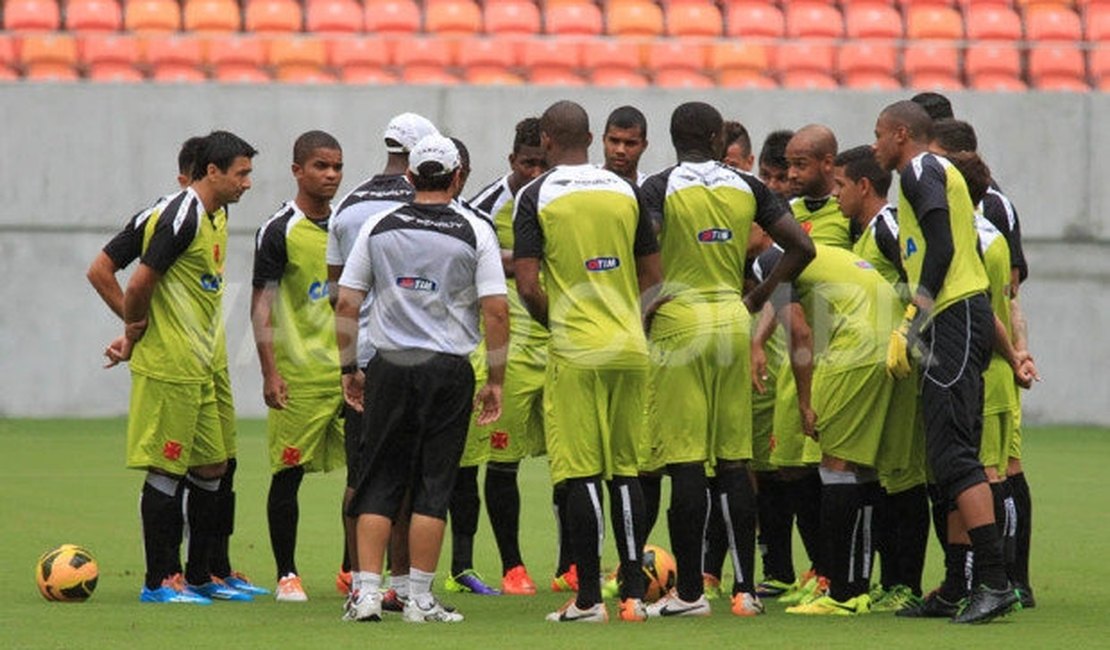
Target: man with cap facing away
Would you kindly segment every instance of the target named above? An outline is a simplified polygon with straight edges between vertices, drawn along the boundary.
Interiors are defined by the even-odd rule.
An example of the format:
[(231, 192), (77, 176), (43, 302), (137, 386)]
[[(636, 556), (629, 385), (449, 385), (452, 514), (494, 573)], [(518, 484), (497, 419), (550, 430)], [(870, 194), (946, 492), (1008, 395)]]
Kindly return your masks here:
[[(326, 254), (330, 300), (334, 306), (338, 293), (336, 285), (359, 230), (368, 217), (400, 204), (410, 203), (416, 194), (406, 174), (411, 148), (424, 136), (439, 133), (428, 119), (413, 113), (401, 113), (390, 120), (383, 135), (387, 156), (386, 166), (382, 171), (363, 182), (340, 201), (329, 226)], [(408, 562), (406, 538), (407, 518), (397, 528), (397, 538), (391, 546), (390, 557), (391, 589), (386, 599), (386, 610), (400, 611), (408, 594), (407, 583)], [(344, 408), (346, 452), (348, 467), (348, 489), (343, 503), (348, 504), (351, 495), (358, 456), (361, 426), (359, 413), (350, 408)], [(345, 521), (350, 567), (342, 567), (337, 580), (337, 588), (348, 595), (351, 590), (351, 572), (358, 570), (354, 521), (349, 518)], [(367, 298), (360, 311), (360, 334), (358, 344), (358, 366), (363, 369), (374, 352), (366, 336), (366, 319), (371, 298)]]
[[(402, 614), (407, 622), (459, 622), (463, 615), (442, 606), (430, 592), (443, 538), (447, 511), (474, 404), (480, 405), (479, 425), (499, 419), (508, 329), (507, 291), (496, 238), (487, 224), (451, 203), (461, 179), (458, 149), (450, 140), (437, 134), (425, 137), (411, 150), (408, 175), (417, 192), (412, 203), (371, 216), (361, 228), (339, 283), (336, 323), (345, 397), (351, 408), (362, 412), (362, 448), (349, 514), (358, 516), (359, 571), (355, 576), (354, 619), (371, 622), (381, 619), (383, 561), (393, 522), (408, 494), (412, 512), (409, 545), (411, 564), (409, 578), (410, 596)], [(362, 373), (356, 362), (357, 314), (371, 289), (376, 296), (370, 305), (368, 333), (376, 353)], [(475, 398), (473, 371), (467, 357), (479, 342), (479, 315), (485, 321), (488, 379)]]

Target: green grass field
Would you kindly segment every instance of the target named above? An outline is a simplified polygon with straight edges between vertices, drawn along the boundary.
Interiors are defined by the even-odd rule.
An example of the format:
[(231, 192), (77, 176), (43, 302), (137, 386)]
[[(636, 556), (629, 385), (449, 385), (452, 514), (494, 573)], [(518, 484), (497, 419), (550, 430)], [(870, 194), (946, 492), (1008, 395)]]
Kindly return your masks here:
[[(301, 521), (298, 563), (311, 601), (306, 604), (279, 604), (268, 599), (246, 604), (217, 603), (210, 607), (142, 605), (137, 600), (143, 570), (137, 506), (141, 474), (123, 469), (123, 420), (0, 420), (0, 522), (0, 645), (6, 648), (136, 648), (201, 644), (231, 648), (409, 648), (431, 643), (444, 648), (698, 647), (943, 648), (972, 643), (1003, 647), (1104, 647), (1110, 628), (1104, 609), (1110, 598), (1110, 565), (1106, 561), (1110, 497), (1102, 479), (1110, 453), (1110, 431), (1086, 428), (1034, 428), (1026, 433), (1026, 469), (1033, 491), (1035, 525), (1032, 576), (1039, 606), (983, 628), (954, 627), (943, 621), (905, 621), (884, 613), (847, 620), (788, 616), (773, 602), (766, 616), (752, 620), (734, 618), (721, 600), (710, 619), (653, 621), (643, 625), (561, 626), (544, 622), (543, 614), (558, 607), (564, 598), (546, 591), (556, 554), (546, 466), (540, 459), (523, 464), (522, 550), (542, 594), (532, 598), (459, 596), (446, 598), (468, 617), (457, 626), (403, 624), (394, 616), (377, 625), (340, 623), (341, 598), (332, 585), (340, 559), (339, 499), (343, 484), (342, 472), (306, 478), (301, 493)], [(271, 585), (273, 566), (264, 517), (268, 483), (264, 431), (260, 421), (243, 421), (240, 435), (237, 531), (233, 539), (232, 563), (261, 583)], [(102, 575), (95, 595), (85, 604), (48, 603), (36, 592), (33, 563), (43, 551), (65, 542), (80, 543), (95, 552)], [(477, 569), (491, 579), (500, 571), (492, 536), (484, 515), (475, 550)], [(931, 546), (926, 587), (940, 580), (939, 552)], [(658, 528), (650, 541), (669, 547), (665, 529)], [(607, 547), (605, 564), (613, 565), (615, 553)]]

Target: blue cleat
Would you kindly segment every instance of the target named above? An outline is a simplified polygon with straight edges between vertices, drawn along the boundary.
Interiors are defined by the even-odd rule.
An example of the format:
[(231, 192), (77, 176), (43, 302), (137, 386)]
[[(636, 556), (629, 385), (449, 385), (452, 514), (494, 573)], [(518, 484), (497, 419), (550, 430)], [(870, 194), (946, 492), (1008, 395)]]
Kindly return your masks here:
[(254, 596), (261, 595), (269, 595), (271, 591), (263, 587), (253, 584), (246, 576), (241, 573), (233, 571), (229, 576), (221, 580), (213, 576), (213, 580), (219, 584), (221, 582), (234, 590)]
[(177, 603), (203, 605), (210, 605), (212, 600), (197, 593), (186, 587), (181, 574), (176, 574), (162, 581), (162, 585), (154, 590), (144, 586), (140, 594), (140, 602), (149, 603)]
[(194, 593), (211, 600), (246, 602), (254, 601), (252, 594), (242, 592), (223, 584), (218, 583), (214, 581), (210, 581), (202, 585), (188, 585), (184, 588), (186, 592), (192, 591)]

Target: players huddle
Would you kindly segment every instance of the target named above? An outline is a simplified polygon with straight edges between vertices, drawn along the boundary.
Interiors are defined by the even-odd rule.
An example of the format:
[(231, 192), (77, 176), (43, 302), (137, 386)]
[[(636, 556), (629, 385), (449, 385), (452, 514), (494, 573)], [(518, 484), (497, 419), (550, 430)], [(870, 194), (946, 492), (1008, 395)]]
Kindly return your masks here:
[[(307, 600), (295, 561), (299, 487), (305, 473), (345, 467), (343, 558), (336, 585), (347, 597), (343, 619), (374, 622), (393, 610), (410, 622), (461, 622), (430, 590), (449, 518), (453, 556), (446, 590), (484, 595), (537, 593), (520, 548), (517, 472), (524, 457), (547, 455), (560, 553), (551, 589), (575, 593), (550, 622), (607, 622), (604, 594), (616, 595), (620, 620), (710, 615), (712, 599), (727, 597), (734, 616), (760, 616), (767, 597), (778, 597), (793, 615), (857, 615), (875, 611), (982, 623), (1034, 602), (1028, 578), (1030, 496), (1021, 467), (1019, 391), (1037, 378), (1016, 295), (1027, 274), (1016, 213), (977, 154), (971, 125), (953, 119), (945, 98), (928, 93), (886, 107), (876, 120), (874, 145), (841, 150), (832, 131), (818, 124), (770, 134), (756, 159), (748, 132), (702, 101), (675, 108), (669, 126), (676, 164), (649, 176), (638, 169), (648, 141), (644, 114), (627, 105), (612, 112), (604, 131), (605, 164), (589, 164), (592, 136), (586, 111), (565, 100), (517, 124), (507, 174), (464, 201), (470, 152), (413, 112), (395, 116), (384, 131), (387, 167), (335, 202), (344, 172), (341, 145), (330, 134), (311, 130), (295, 140), (291, 168), (298, 190), (256, 232), (251, 318), (263, 380), (272, 475), (267, 510), (279, 602)], [(249, 188), (254, 148), (233, 134), (220, 131), (186, 141), (179, 157), (181, 188), (132, 218), (95, 260), (87, 277), (125, 326), (105, 351), (110, 365), (129, 360), (132, 378), (126, 465), (147, 471), (140, 503), (147, 571), (141, 601), (203, 603), (269, 594), (232, 569), (227, 551), (234, 518), (235, 423), (221, 308), (229, 206)], [(642, 550), (658, 515), (662, 476), (672, 480), (667, 520), (678, 573), (674, 590), (646, 604)], [(472, 566), (480, 503), (477, 475), (485, 464), (485, 502), (503, 566), (499, 586), (488, 585)], [(931, 503), (947, 571), (939, 589), (921, 591)], [(620, 566), (607, 582), (600, 567), (606, 492)], [(810, 564), (797, 576), (790, 547), (795, 520)], [(140, 263), (123, 291), (114, 274), (137, 258)], [(735, 578), (729, 592), (720, 585), (726, 555)], [(898, 204), (886, 203), (893, 172), (898, 172)], [(755, 576), (756, 549), (763, 557), (763, 580)]]

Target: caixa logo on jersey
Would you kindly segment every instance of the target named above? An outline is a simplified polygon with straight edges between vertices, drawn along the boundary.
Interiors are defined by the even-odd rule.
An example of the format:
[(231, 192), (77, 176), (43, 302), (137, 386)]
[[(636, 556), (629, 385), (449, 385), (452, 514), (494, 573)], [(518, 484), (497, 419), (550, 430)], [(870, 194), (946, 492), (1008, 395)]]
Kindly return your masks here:
[(606, 271), (615, 269), (620, 266), (620, 259), (617, 257), (596, 257), (585, 261), (585, 267), (587, 271), (596, 272)]
[(396, 285), (400, 288), (408, 290), (417, 291), (434, 292), (437, 288), (437, 283), (433, 280), (421, 277), (403, 276), (396, 278)]
[(317, 280), (311, 283), (308, 289), (308, 296), (311, 301), (316, 301), (328, 297), (329, 291), (327, 283), (323, 281)]
[(731, 229), (717, 228), (713, 228), (700, 231), (697, 235), (697, 239), (699, 243), (714, 243), (727, 242), (733, 240), (733, 233)]
[(200, 276), (199, 282), (203, 290), (207, 292), (217, 292), (220, 290), (223, 280), (221, 275), (206, 273)]

